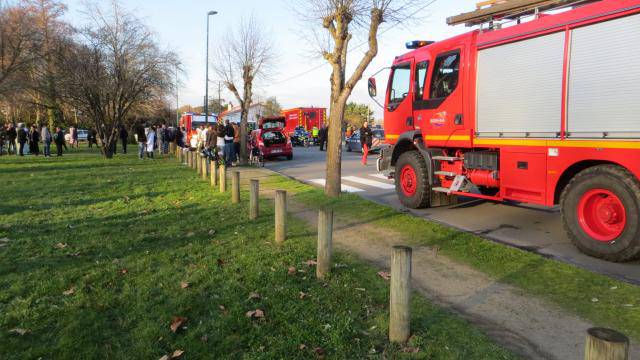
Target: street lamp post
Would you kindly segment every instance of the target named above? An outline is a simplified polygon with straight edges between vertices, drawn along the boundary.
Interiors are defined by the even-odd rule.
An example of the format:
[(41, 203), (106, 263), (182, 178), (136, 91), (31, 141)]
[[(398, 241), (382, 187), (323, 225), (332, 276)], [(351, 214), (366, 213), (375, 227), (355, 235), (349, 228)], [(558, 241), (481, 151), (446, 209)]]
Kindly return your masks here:
[(208, 124), (208, 112), (209, 114), (208, 104), (209, 96), (208, 98), (209, 72), (209, 17), (218, 13), (217, 11), (209, 11), (207, 14), (207, 21), (206, 44), (206, 72), (205, 76), (206, 80), (205, 79), (206, 84), (205, 88), (205, 102), (204, 106), (205, 114), (205, 123)]

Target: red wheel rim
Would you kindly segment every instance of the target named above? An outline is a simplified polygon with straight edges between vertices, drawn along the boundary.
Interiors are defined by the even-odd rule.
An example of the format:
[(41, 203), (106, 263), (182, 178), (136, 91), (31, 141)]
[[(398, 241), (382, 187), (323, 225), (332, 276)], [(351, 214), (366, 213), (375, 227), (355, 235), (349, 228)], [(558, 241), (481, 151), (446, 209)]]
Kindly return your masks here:
[(411, 197), (415, 195), (417, 187), (417, 177), (415, 171), (411, 165), (405, 165), (402, 169), (400, 175), (400, 182), (401, 188), (403, 192), (406, 196)]
[(603, 189), (592, 189), (583, 195), (578, 205), (578, 218), (580, 225), (587, 235), (598, 241), (605, 242), (610, 242), (618, 238), (624, 231), (626, 224), (626, 210), (620, 198), (610, 191)]

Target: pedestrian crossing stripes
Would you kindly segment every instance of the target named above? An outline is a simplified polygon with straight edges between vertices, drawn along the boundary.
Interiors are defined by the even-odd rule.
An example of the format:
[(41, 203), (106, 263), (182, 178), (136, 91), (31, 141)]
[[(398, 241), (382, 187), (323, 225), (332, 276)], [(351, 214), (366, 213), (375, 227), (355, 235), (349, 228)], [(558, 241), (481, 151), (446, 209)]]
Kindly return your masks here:
[[(354, 193), (358, 192), (362, 192), (365, 190), (357, 188), (342, 184), (341, 186), (342, 192)], [(315, 180), (310, 180), (310, 182), (323, 186), (327, 183), (325, 179), (313, 179)]]
[[(381, 174), (369, 174), (366, 176), (379, 179), (385, 180), (388, 182), (384, 182), (373, 180), (367, 178), (355, 176), (348, 176), (342, 177), (342, 181), (345, 182), (351, 183), (373, 188), (385, 190), (394, 190), (396, 186), (392, 183), (389, 183), (390, 179), (385, 176)], [(363, 192), (366, 190), (360, 187), (352, 186), (343, 183), (342, 186), (342, 192), (354, 193)], [(309, 181), (310, 182), (322, 186), (326, 184), (326, 179), (314, 179)]]
[(395, 189), (395, 185), (381, 182), (367, 179), (365, 178), (353, 176), (347, 176), (342, 178), (343, 180), (360, 184), (362, 184), (386, 190)]

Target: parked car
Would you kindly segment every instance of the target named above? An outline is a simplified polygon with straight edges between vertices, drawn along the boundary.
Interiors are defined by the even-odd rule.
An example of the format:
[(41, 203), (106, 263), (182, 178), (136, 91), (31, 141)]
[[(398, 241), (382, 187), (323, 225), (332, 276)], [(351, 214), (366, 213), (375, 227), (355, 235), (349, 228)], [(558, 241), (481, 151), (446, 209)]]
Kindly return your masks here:
[(285, 117), (268, 117), (260, 120), (259, 126), (257, 130), (252, 131), (251, 136), (251, 142), (252, 148), (257, 148), (257, 152), (259, 152), (259, 156), (265, 159), (271, 159), (279, 157), (285, 157), (290, 161), (293, 157), (293, 147), (290, 138), (284, 133), (285, 125)]
[[(359, 130), (356, 130), (353, 135), (346, 139), (346, 143), (345, 147), (347, 152), (362, 152), (362, 148), (360, 140), (360, 135)], [(385, 134), (384, 129), (374, 128), (372, 130), (374, 138), (372, 146), (369, 152), (378, 152), (384, 146)]]
[(78, 134), (78, 141), (87, 141), (88, 139), (89, 131), (84, 129), (79, 129), (77, 130)]

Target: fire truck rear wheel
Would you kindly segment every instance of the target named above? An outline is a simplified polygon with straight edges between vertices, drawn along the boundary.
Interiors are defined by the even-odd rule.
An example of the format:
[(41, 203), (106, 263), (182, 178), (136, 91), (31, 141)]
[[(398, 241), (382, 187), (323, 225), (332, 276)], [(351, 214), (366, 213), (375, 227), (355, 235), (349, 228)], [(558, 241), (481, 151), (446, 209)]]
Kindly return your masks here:
[(614, 165), (601, 165), (586, 169), (574, 177), (564, 190), (560, 199), (563, 223), (565, 230), (575, 245), (585, 254), (610, 261), (623, 262), (632, 260), (640, 256), (640, 183), (636, 177), (625, 169)]
[(395, 181), (396, 192), (402, 204), (409, 208), (416, 209), (429, 207), (430, 203), (430, 187), (428, 177), (428, 171), (427, 166), (421, 154), (417, 151), (409, 151), (402, 154), (396, 162)]

